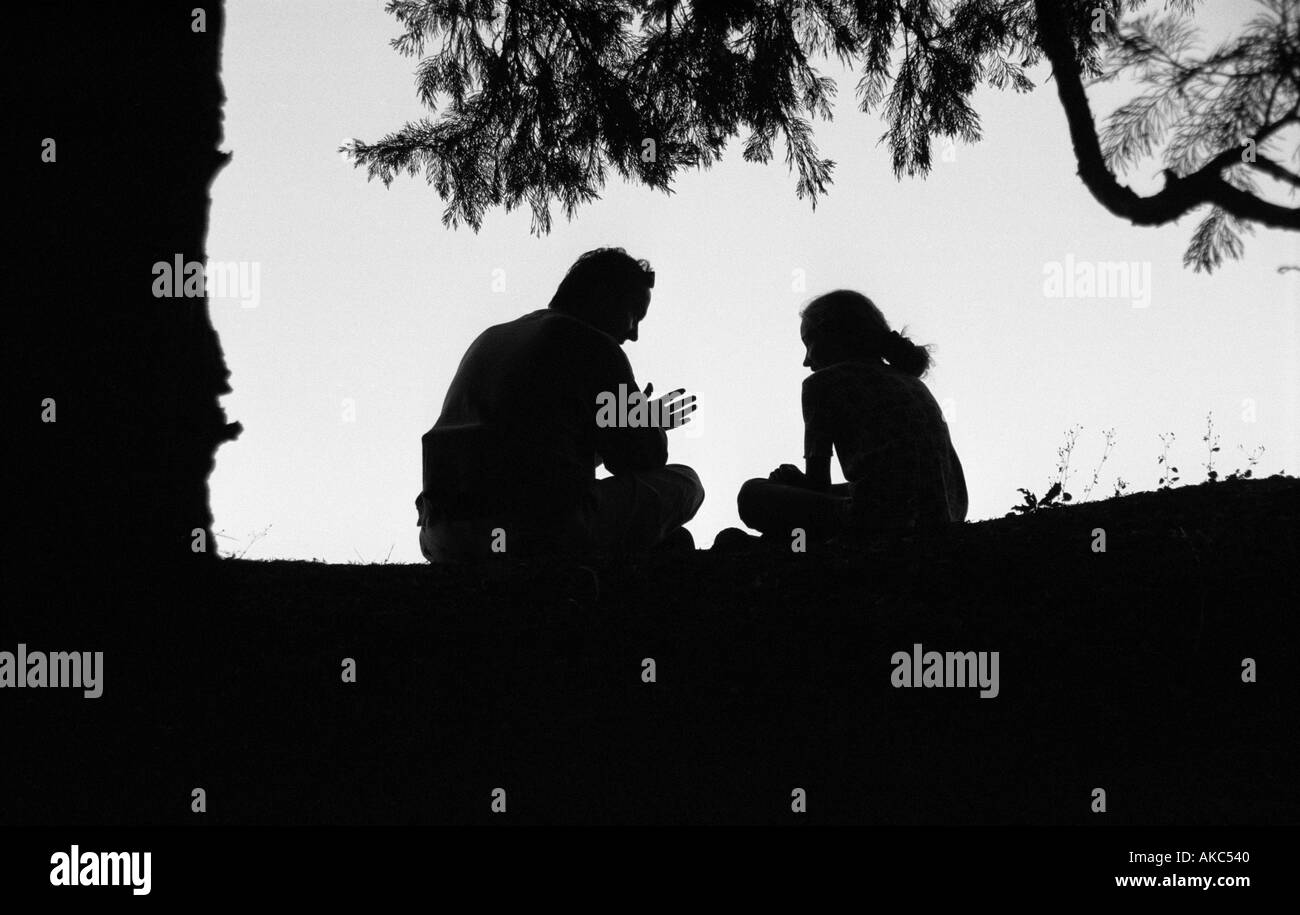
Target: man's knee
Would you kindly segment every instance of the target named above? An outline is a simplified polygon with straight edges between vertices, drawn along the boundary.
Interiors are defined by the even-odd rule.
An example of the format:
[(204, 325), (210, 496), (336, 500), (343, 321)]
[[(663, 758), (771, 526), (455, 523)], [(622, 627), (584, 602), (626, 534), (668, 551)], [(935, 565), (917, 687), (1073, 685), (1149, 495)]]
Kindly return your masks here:
[(698, 511), (704, 501), (705, 493), (702, 483), (697, 473), (689, 466), (677, 464), (668, 464), (664, 469), (670, 471), (682, 480), (683, 506), (685, 517), (682, 523), (691, 520)]
[(461, 562), (462, 558), (458, 552), (448, 543), (445, 534), (445, 525), (426, 525), (421, 526), (419, 538), (419, 543), (423, 556), (428, 562), (437, 564)]

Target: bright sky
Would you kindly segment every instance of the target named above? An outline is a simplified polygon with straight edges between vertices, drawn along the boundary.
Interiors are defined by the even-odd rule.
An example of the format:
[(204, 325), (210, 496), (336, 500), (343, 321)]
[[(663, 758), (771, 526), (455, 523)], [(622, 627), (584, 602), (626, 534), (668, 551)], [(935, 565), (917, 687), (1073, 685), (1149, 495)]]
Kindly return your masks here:
[[(350, 136), (372, 141), (427, 113), (414, 95), (414, 61), (388, 47), (401, 28), (378, 1), (229, 0), (224, 44), (225, 144), (234, 157), (213, 185), (208, 259), (257, 263), (260, 282), (255, 308), (218, 297), (210, 305), (232, 375), (225, 411), (245, 426), (241, 439), (221, 446), (210, 484), (221, 551), (263, 558), (420, 562), (414, 502), (421, 480), (420, 436), (432, 425), (460, 356), (480, 330), (545, 305), (571, 261), (588, 248), (615, 244), (651, 261), (658, 276), (651, 309), (628, 353), (639, 382), (663, 392), (683, 385), (701, 398), (693, 424), (670, 434), (670, 460), (695, 466), (709, 494), (691, 529), (703, 548), (722, 527), (738, 525), (734, 497), (744, 480), (801, 458), (799, 306), (820, 292), (844, 286), (862, 291), (917, 342), (936, 344), (936, 366), (926, 380), (945, 410), (970, 488), (971, 520), (1001, 516), (1019, 499), (1016, 488), (1047, 489), (1066, 429), (1081, 425), (1068, 488), (1079, 498), (1102, 452), (1102, 430), (1114, 427), (1117, 439), (1092, 498), (1108, 497), (1119, 475), (1136, 491), (1156, 488), (1162, 432), (1177, 435), (1170, 453), (1185, 483), (1204, 480), (1206, 413), (1222, 440), (1215, 467), (1226, 473), (1246, 463), (1237, 447), (1265, 449), (1255, 475), (1296, 471), (1300, 272), (1276, 269), (1300, 261), (1300, 237), (1264, 229), (1246, 239), (1246, 257), (1207, 277), (1180, 264), (1195, 218), (1158, 229), (1135, 229), (1101, 209), (1077, 179), (1063, 115), (1042, 67), (1031, 74), (1039, 88), (1029, 95), (983, 91), (976, 98), (985, 140), (937, 152), (929, 178), (894, 180), (879, 118), (855, 110), (854, 76), (826, 66), (841, 88), (835, 121), (816, 125), (819, 149), (838, 163), (833, 188), (815, 212), (799, 199), (781, 158), (766, 166), (744, 163), (736, 140), (721, 166), (681, 176), (671, 197), (611, 180), (602, 199), (542, 238), (530, 236), (528, 211), (490, 212), (480, 233), (441, 225), (442, 202), (421, 177), (370, 183), (335, 151)], [(1051, 297), (1043, 291), (1051, 263), (1135, 262), (1149, 272), (1149, 305), (1135, 308), (1131, 297)], [(1219, 27), (1254, 11), (1246, 0), (1215, 0), (1209, 22)], [(1126, 97), (1122, 86), (1092, 95), (1099, 114)], [(1155, 164), (1129, 179), (1144, 193), (1160, 186)]]

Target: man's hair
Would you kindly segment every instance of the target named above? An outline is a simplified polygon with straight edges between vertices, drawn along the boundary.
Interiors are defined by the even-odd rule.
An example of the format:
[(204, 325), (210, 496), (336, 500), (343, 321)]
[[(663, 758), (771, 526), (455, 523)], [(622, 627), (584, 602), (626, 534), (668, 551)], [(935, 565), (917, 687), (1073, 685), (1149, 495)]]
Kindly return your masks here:
[(548, 307), (566, 313), (580, 316), (591, 314), (615, 304), (620, 305), (641, 292), (654, 287), (654, 273), (648, 261), (631, 257), (623, 248), (603, 247), (583, 253), (572, 265), (559, 285)]

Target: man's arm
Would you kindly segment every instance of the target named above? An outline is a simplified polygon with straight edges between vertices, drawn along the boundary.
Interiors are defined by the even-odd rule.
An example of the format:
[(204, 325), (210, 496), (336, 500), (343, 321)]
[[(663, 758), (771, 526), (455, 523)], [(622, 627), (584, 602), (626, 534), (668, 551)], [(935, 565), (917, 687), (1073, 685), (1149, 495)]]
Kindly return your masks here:
[[(667, 463), (667, 437), (664, 429), (649, 427), (636, 428), (615, 426), (597, 430), (598, 450), (608, 471), (613, 474), (661, 468)], [(629, 385), (629, 394), (638, 388)]]
[[(614, 424), (605, 426), (597, 422), (596, 437), (598, 455), (602, 457), (607, 470), (613, 474), (661, 468), (667, 463), (667, 437), (664, 429), (646, 425), (636, 427)], [(620, 385), (625, 386), (629, 414), (635, 399), (634, 395), (641, 396), (641, 391), (634, 378), (630, 364), (622, 350), (615, 344), (609, 354), (606, 368), (601, 372), (597, 390), (602, 393), (607, 392), (618, 402)], [(652, 419), (648, 399), (642, 413), (647, 424)], [(591, 406), (595, 422), (597, 406), (594, 400)]]

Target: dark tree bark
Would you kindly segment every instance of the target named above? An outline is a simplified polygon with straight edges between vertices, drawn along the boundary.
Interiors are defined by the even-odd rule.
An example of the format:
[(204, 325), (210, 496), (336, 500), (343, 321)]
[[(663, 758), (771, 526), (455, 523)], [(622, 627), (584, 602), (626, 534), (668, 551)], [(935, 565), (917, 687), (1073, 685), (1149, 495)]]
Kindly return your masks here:
[[(217, 397), (229, 390), (227, 368), (204, 298), (155, 298), (153, 264), (176, 258), (205, 262), (210, 184), (229, 156), (220, 152), (224, 95), (219, 76), (223, 13), (221, 0), (139, 4), (25, 4), (7, 37), (6, 59), (19, 100), (18, 129), (8, 142), (9, 175), (16, 178), (18, 244), (5, 259), (5, 288), (14, 307), (5, 369), (13, 374), (6, 389), (11, 497), (6, 525), (6, 563), (113, 568), (132, 566), (147, 572), (208, 561), (216, 556), (206, 482), (219, 444), (236, 436), (239, 426), (227, 423)], [(57, 422), (42, 422), (43, 399), (54, 398)], [(46, 137), (57, 143), (55, 163), (40, 160)], [(205, 32), (192, 30), (196, 7), (205, 11)], [(195, 528), (203, 532), (205, 552), (194, 552)]]

